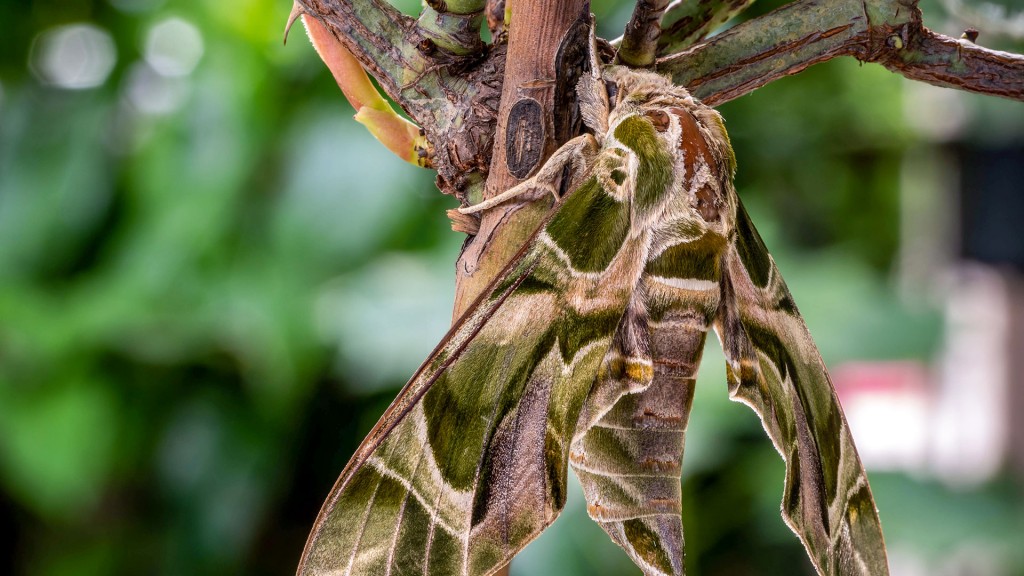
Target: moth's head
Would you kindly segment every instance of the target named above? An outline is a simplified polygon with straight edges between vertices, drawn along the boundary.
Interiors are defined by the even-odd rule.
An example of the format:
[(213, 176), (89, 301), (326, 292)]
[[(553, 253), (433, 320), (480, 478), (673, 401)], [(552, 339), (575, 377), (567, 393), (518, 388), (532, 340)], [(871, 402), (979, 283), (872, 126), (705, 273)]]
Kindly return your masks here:
[(610, 66), (605, 68), (603, 76), (609, 107), (609, 125), (614, 124), (627, 116), (647, 113), (654, 110), (675, 107), (689, 109), (700, 104), (683, 88), (672, 84), (668, 78), (652, 72), (635, 70), (621, 66)]
[(585, 124), (601, 139), (614, 125), (631, 115), (642, 114), (646, 111), (673, 106), (693, 106), (695, 101), (684, 88), (674, 86), (667, 78), (654, 73), (635, 70), (621, 66), (601, 66), (601, 74), (584, 75), (577, 86), (581, 111)]
[[(654, 130), (667, 146), (674, 148), (683, 147), (684, 142), (689, 143), (708, 138), (707, 146), (714, 150), (716, 155), (725, 159), (724, 165), (730, 177), (735, 168), (735, 161), (722, 118), (717, 112), (696, 99), (684, 88), (673, 84), (667, 77), (651, 72), (635, 70), (621, 66), (609, 66), (604, 68), (602, 78), (608, 102), (607, 133), (614, 133), (618, 126), (634, 117), (641, 117), (652, 125)], [(696, 127), (703, 126), (703, 131)]]

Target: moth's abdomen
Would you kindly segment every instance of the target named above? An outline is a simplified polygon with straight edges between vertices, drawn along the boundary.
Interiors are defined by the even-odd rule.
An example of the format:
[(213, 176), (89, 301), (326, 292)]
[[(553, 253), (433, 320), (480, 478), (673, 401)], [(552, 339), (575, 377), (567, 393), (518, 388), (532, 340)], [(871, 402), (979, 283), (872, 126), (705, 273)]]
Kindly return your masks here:
[[(684, 574), (680, 476), (686, 429), (706, 333), (718, 305), (718, 266), (691, 266), (694, 260), (716, 261), (723, 243), (699, 238), (670, 247), (652, 260), (622, 319), (600, 375), (586, 402), (571, 452), (571, 462), (583, 486), (590, 516), (619, 544), (648, 575), (679, 575)], [(649, 364), (647, 381), (621, 377), (624, 372), (606, 367), (630, 364)]]

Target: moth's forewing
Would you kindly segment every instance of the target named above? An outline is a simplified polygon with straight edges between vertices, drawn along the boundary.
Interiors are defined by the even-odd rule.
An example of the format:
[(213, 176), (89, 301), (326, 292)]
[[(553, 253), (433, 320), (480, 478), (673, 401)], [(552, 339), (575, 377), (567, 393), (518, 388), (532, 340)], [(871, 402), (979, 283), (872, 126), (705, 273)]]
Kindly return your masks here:
[(783, 518), (803, 542), (818, 572), (825, 575), (887, 575), (888, 565), (878, 516), (867, 478), (824, 363), (783, 280), (741, 203), (736, 197), (736, 232), (725, 256), (721, 307), (715, 325), (726, 356), (731, 397), (753, 408), (787, 465), (782, 507)]
[(644, 235), (629, 235), (631, 201), (611, 198), (593, 177), (572, 193), (439, 346), (398, 397), (349, 463), (324, 505), (304, 552), (299, 574), (487, 574), (500, 567), (555, 519), (564, 504), (568, 450), (578, 416), (643, 268)]

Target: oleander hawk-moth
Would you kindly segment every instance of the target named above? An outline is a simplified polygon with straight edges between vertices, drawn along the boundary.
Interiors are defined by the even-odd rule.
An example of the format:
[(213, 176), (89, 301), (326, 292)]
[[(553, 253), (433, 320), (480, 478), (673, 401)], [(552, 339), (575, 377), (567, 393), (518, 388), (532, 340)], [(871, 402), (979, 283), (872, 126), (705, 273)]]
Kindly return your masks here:
[(468, 209), (485, 209), (530, 189), (554, 189), (560, 174), (569, 173), (569, 191), (509, 264), (430, 355), (356, 451), (325, 502), (303, 553), (300, 575), (482, 575), (497, 571), (556, 518), (566, 501), (567, 465), (573, 466), (583, 486), (590, 515), (647, 575), (684, 573), (680, 474), (685, 431), (707, 329), (714, 328), (725, 352), (730, 396), (754, 408), (786, 464), (782, 516), (804, 544), (820, 575), (881, 575), (889, 573), (879, 520), (866, 477), (825, 367), (789, 292), (733, 188), (734, 156), (720, 115), (659, 75), (592, 63), (593, 72), (579, 83), (581, 112), (591, 132), (568, 142), (530, 179), (495, 199)]

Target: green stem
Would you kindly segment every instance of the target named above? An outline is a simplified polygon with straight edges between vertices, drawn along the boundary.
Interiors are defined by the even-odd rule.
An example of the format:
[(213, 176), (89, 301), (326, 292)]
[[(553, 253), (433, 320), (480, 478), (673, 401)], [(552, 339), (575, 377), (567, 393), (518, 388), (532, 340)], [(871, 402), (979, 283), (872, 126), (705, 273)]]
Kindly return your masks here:
[[(800, 0), (755, 19), (743, 23), (701, 44), (659, 60), (656, 70), (671, 76), (674, 82), (687, 87), (696, 96), (709, 104), (716, 105), (740, 96), (779, 78), (796, 73), (813, 64), (839, 56), (876, 50), (883, 46), (888, 35), (885, 30), (920, 22), (920, 13), (913, 3), (902, 3), (898, 0), (880, 0), (865, 13), (866, 5), (859, 0), (830, 1), (826, 0)], [(875, 30), (883, 36), (874, 38)], [(872, 27), (871, 22), (885, 23)]]
[(480, 33), (484, 15), (484, 0), (471, 0), (440, 2), (434, 0), (427, 2), (417, 22), (420, 33), (431, 41), (439, 48), (457, 56), (463, 56), (480, 53), (484, 48)]
[(659, 37), (661, 33), (661, 18), (669, 3), (669, 0), (637, 0), (632, 17), (626, 25), (621, 45), (617, 55), (617, 61), (635, 67), (649, 67), (655, 62), (656, 52)]

